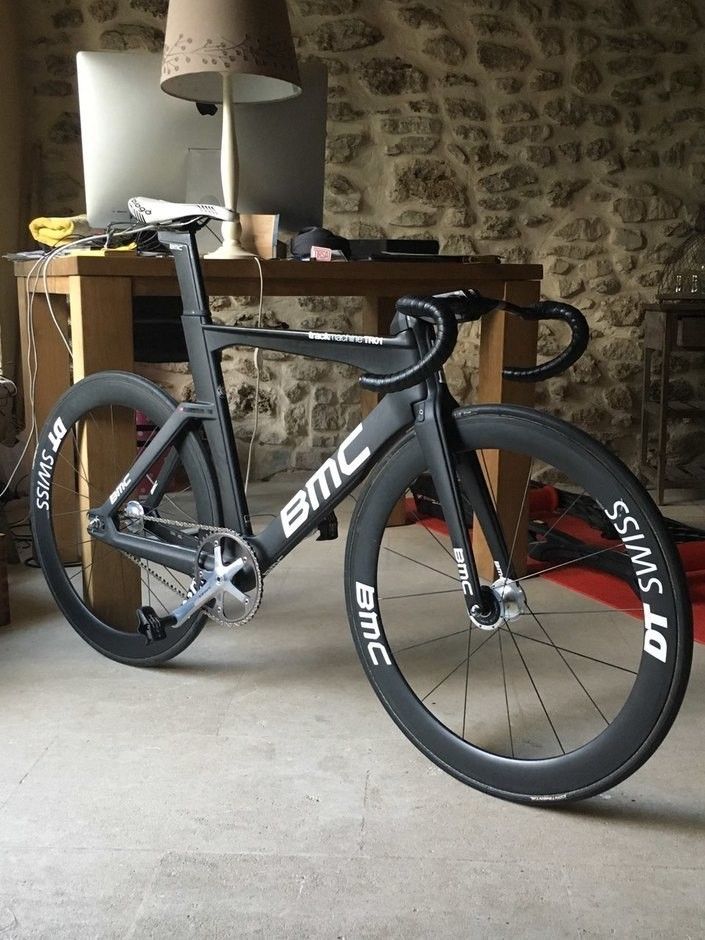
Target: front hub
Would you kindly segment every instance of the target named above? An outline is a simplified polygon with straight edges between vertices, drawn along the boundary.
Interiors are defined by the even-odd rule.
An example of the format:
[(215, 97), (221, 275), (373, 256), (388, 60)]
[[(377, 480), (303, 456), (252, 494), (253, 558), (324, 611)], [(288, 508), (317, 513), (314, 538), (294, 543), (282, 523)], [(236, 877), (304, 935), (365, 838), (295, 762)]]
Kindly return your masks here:
[(481, 603), (474, 608), (471, 617), (473, 624), (480, 629), (489, 631), (499, 628), (502, 624), (516, 619), (526, 612), (524, 592), (518, 583), (501, 577), (491, 585), (482, 585), (480, 593)]

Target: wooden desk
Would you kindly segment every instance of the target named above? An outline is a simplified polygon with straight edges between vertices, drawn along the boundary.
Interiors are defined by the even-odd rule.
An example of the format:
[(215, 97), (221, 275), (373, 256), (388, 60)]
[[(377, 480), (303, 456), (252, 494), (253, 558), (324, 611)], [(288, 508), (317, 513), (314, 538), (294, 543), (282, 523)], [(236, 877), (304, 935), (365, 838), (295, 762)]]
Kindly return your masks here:
[[(693, 461), (694, 467), (684, 466), (667, 469), (668, 419), (696, 418), (702, 421), (705, 414), (705, 405), (703, 401), (684, 403), (670, 400), (671, 358), (674, 352), (695, 351), (702, 353), (705, 348), (705, 300), (692, 301), (655, 303), (644, 306), (644, 339), (640, 435), (641, 441), (639, 470), (645, 481), (655, 486), (657, 505), (663, 505), (665, 488), (699, 489), (705, 486), (701, 460)], [(660, 354), (658, 402), (649, 400), (654, 354)], [(650, 416), (655, 418), (657, 441), (654, 463), (649, 463), (648, 454)]]
[[(60, 394), (73, 382), (101, 369), (133, 370), (132, 298), (138, 296), (166, 296), (179, 294), (172, 259), (116, 255), (105, 257), (66, 257), (53, 261), (45, 278), (57, 322), (73, 344), (73, 364), (51, 321), (42, 282), (37, 283), (34, 304), (34, 335), (39, 365), (35, 390), (35, 416), (40, 427)], [(539, 300), (541, 265), (377, 262), (303, 263), (294, 261), (273, 260), (262, 262), (265, 296), (355, 296), (364, 298), (363, 333), (385, 333), (393, 315), (395, 299), (404, 294), (424, 294), (462, 288), (476, 288), (484, 294), (525, 304)], [(502, 366), (535, 364), (537, 327), (535, 322), (520, 321), (498, 312), (482, 321), (478, 401), (533, 404), (533, 385), (508, 382), (501, 375)], [(256, 262), (247, 259), (234, 261), (204, 260), (203, 267), (208, 295), (259, 296), (260, 284)], [(33, 263), (16, 263), (26, 415), (29, 411), (26, 353), (28, 345), (26, 289)], [(499, 505), (514, 513), (524, 488), (516, 486), (516, 468), (505, 464), (492, 469)], [(369, 411), (377, 397), (363, 391), (363, 411)]]

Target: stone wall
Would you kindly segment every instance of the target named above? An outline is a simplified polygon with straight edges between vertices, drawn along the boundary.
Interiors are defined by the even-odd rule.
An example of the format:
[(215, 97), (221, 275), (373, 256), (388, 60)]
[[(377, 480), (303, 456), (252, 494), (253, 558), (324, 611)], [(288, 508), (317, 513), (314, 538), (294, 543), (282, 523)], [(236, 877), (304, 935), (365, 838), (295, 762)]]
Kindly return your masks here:
[[(330, 73), (326, 223), (347, 236), (438, 236), (444, 251), (494, 253), (513, 261), (535, 261), (545, 264), (544, 294), (567, 299), (585, 309), (593, 331), (590, 351), (569, 375), (556, 379), (539, 391), (540, 404), (601, 436), (629, 459), (633, 458), (639, 389), (640, 302), (652, 298), (664, 261), (695, 225), (705, 173), (705, 109), (700, 101), (705, 53), (705, 16), (688, 0), (435, 0), (289, 0), (300, 56), (323, 58)], [(43, 202), (49, 212), (72, 212), (82, 208), (80, 151), (73, 54), (79, 49), (160, 49), (166, 0), (37, 0), (23, 6), (26, 56), (35, 91), (31, 119), (33, 137), (44, 141)], [(309, 467), (359, 416), (352, 372), (268, 354), (262, 375), (262, 474), (288, 466)], [(357, 326), (355, 301), (308, 301), (268, 304), (267, 321), (344, 330)], [(254, 395), (251, 359), (236, 354), (225, 363), (233, 408), (251, 411)], [(454, 388), (463, 399), (471, 397), (477, 335), (468, 329), (448, 370)], [(701, 397), (702, 380), (684, 357), (678, 364), (677, 392), (682, 399)], [(216, 314), (228, 322), (253, 321), (253, 302), (223, 298), (216, 302)], [(188, 395), (188, 376), (176, 370), (156, 376), (166, 385)], [(546, 329), (541, 336), (541, 354), (551, 353), (559, 339)], [(694, 439), (683, 429), (681, 441)]]

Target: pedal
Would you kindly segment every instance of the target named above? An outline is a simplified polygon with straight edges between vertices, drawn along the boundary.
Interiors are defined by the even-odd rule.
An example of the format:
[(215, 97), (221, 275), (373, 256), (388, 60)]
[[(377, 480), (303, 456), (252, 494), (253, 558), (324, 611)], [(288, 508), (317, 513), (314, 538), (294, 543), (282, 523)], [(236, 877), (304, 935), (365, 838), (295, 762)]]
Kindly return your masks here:
[(137, 608), (138, 632), (144, 636), (149, 644), (166, 638), (166, 628), (173, 625), (176, 619), (172, 616), (160, 618), (152, 607), (148, 606)]
[(338, 538), (338, 521), (334, 511), (322, 519), (318, 526), (319, 535), (316, 541), (321, 541), (334, 540)]

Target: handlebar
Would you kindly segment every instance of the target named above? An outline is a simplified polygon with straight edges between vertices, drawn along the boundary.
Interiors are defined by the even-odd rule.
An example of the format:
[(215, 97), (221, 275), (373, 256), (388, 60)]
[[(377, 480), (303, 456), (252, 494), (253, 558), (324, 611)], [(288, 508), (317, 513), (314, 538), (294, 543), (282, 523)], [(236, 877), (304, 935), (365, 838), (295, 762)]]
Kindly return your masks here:
[(498, 308), (525, 319), (536, 320), (557, 320), (567, 323), (571, 330), (569, 345), (561, 352), (546, 362), (531, 367), (504, 367), (502, 376), (513, 381), (536, 382), (553, 377), (563, 372), (576, 362), (588, 347), (589, 327), (582, 312), (569, 304), (553, 301), (543, 301), (524, 307), (506, 301), (485, 297), (476, 290), (462, 290), (428, 297), (404, 296), (397, 301), (395, 312), (429, 322), (436, 328), (435, 337), (431, 347), (417, 363), (406, 369), (390, 375), (368, 374), (361, 377), (358, 382), (365, 389), (388, 392), (400, 391), (423, 381), (439, 370), (451, 354), (456, 343), (458, 323), (474, 321)]

